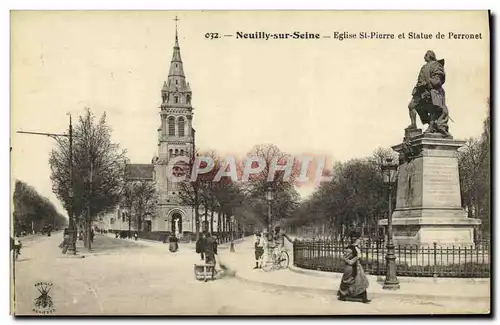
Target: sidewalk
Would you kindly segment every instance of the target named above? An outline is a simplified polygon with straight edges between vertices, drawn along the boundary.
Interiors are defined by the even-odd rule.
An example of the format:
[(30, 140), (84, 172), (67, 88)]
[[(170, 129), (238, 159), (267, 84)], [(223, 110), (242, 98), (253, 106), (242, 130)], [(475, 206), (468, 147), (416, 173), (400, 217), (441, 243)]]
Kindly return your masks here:
[[(255, 264), (253, 242), (252, 238), (248, 238), (235, 246), (236, 253), (221, 252), (220, 256), (223, 262), (236, 272), (236, 277), (243, 281), (268, 286), (277, 287), (286, 290), (308, 291), (325, 293), (336, 295), (342, 275), (341, 273), (325, 272), (301, 269), (293, 266), (293, 257), (290, 256), (291, 260), (289, 269), (267, 272), (253, 268)], [(430, 278), (400, 278), (400, 290), (386, 290), (382, 288), (382, 277), (372, 275), (368, 275), (370, 286), (368, 290), (369, 296), (374, 298), (386, 296), (401, 296), (410, 298), (433, 299), (438, 298), (469, 299), (490, 299), (490, 279)], [(290, 255), (292, 255), (292, 248), (291, 244), (285, 245)]]

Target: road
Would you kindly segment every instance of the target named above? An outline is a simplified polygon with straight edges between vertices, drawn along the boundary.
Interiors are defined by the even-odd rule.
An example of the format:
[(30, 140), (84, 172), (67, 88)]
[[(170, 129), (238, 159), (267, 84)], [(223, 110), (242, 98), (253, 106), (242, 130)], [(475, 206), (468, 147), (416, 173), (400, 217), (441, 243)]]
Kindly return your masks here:
[[(52, 282), (52, 288), (49, 294), (53, 300), (56, 315), (322, 315), (379, 314), (480, 313), (489, 312), (489, 304), (482, 301), (454, 301), (449, 299), (428, 301), (391, 297), (376, 299), (370, 304), (337, 301), (336, 297), (326, 294), (286, 290), (243, 282), (233, 277), (225, 277), (212, 282), (201, 282), (194, 279), (193, 264), (199, 262), (199, 255), (195, 254), (192, 245), (184, 244), (178, 253), (170, 253), (166, 244), (142, 241), (137, 243), (127, 240), (116, 239), (103, 235), (95, 235), (95, 253), (89, 254), (82, 253), (86, 257), (63, 256), (57, 246), (61, 240), (61, 234), (50, 237), (40, 238), (24, 248), (20, 259), (16, 264), (15, 288), (16, 315), (34, 315), (34, 301), (40, 294), (34, 286), (37, 282)], [(221, 260), (231, 252), (220, 249)], [(248, 257), (248, 266), (253, 268), (253, 256)]]

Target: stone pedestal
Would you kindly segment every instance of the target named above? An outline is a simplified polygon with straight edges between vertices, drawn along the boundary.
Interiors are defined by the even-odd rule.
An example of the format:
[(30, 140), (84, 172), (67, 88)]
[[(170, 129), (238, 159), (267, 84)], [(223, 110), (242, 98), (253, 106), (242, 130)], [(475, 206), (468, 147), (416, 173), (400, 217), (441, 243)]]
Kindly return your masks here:
[[(461, 200), (458, 164), (458, 150), (466, 142), (449, 138), (444, 138), (430, 134), (421, 134), (420, 132), (410, 134), (405, 132), (405, 142), (392, 148), (405, 158), (400, 162), (398, 178), (396, 207), (393, 213), (393, 236), (395, 245), (408, 245), (433, 246), (434, 241), (438, 245), (470, 246), (474, 244), (474, 227), (480, 225), (480, 220), (469, 218), (461, 206)], [(380, 220), (379, 225), (387, 226), (387, 219)]]

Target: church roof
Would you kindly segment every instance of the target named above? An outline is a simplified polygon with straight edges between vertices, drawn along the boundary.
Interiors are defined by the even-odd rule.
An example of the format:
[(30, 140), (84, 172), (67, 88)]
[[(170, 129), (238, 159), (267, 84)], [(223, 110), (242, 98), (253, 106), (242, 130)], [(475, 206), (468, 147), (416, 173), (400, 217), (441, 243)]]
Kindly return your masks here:
[(127, 164), (126, 167), (126, 178), (129, 180), (153, 180), (154, 166), (151, 164)]

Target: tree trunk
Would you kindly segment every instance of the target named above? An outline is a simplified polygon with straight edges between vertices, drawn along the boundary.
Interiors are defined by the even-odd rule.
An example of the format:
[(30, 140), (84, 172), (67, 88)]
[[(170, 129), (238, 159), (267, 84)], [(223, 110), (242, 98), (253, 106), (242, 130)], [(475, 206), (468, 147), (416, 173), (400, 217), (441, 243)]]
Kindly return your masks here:
[(220, 235), (221, 231), (221, 211), (218, 211), (217, 220), (217, 231)]
[(213, 233), (213, 229), (214, 215), (214, 211), (213, 207), (211, 211), (210, 222), (210, 232)]
[(141, 231), (142, 223), (142, 213), (140, 212), (138, 213), (137, 214), (137, 230), (138, 232)]
[(128, 231), (127, 238), (131, 237), (130, 236), (131, 230), (132, 216), (129, 211), (128, 218)]
[(207, 222), (208, 214), (208, 204), (205, 204), (204, 207), (205, 207), (204, 220), (206, 222)]
[(91, 234), (92, 224), (91, 220), (92, 220), (91, 216), (89, 216), (89, 220), (87, 222), (87, 231), (88, 249), (89, 253), (91, 250), (92, 245), (91, 240)]
[(196, 240), (200, 239), (199, 238), (199, 226), (200, 220), (199, 211), (199, 207), (196, 207), (195, 210), (195, 222)]

